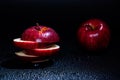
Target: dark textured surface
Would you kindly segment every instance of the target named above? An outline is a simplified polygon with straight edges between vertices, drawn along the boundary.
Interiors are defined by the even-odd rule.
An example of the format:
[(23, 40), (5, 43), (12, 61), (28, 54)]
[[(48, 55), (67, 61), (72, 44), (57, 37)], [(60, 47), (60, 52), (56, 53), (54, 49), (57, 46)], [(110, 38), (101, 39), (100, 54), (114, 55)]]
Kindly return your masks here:
[[(76, 46), (72, 44), (64, 44), (64, 46), (61, 46), (61, 49), (59, 53), (60, 54), (55, 57), (53, 57), (52, 62), (50, 61), (49, 63), (45, 64), (37, 65), (33, 67), (33, 65), (27, 63), (23, 63), (16, 59), (16, 56), (12, 55), (15, 53), (13, 51), (11, 56), (9, 55), (1, 57), (0, 64), (1, 64), (0, 69), (0, 80), (118, 80), (120, 79), (119, 75), (119, 71), (118, 71), (120, 66), (119, 63), (119, 57), (116, 56), (118, 55), (114, 55), (112, 54), (116, 51), (108, 50), (107, 50), (104, 52), (94, 53), (94, 55), (91, 55), (92, 53), (91, 54), (86, 52), (85, 51), (80, 49)], [(68, 47), (69, 45), (69, 49)]]

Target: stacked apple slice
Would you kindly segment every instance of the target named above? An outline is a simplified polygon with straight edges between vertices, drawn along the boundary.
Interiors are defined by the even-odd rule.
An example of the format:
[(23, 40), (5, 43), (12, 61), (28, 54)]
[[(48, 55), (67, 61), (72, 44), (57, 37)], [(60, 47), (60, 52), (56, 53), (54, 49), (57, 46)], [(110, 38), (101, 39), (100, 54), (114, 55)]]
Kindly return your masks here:
[(37, 25), (38, 26), (32, 26), (24, 31), (21, 37), (22, 38), (19, 38), (13, 39), (14, 45), (23, 49), (23, 51), (18, 52), (14, 53), (23, 60), (28, 61), (42, 61), (49, 58), (49, 57), (54, 55), (55, 54), (60, 50), (60, 46), (56, 44), (59, 40), (59, 37), (57, 33), (51, 28), (50, 27)]

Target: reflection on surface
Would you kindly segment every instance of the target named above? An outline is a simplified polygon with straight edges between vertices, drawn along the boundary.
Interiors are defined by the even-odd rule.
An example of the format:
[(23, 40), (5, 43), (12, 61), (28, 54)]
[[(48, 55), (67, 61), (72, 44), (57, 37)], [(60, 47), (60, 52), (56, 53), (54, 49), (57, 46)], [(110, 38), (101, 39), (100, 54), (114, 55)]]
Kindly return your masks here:
[(37, 63), (25, 62), (24, 62), (20, 60), (15, 58), (10, 58), (12, 59), (8, 59), (4, 61), (2, 61), (1, 66), (9, 69), (30, 69), (43, 68), (47, 67), (53, 64), (53, 62), (54, 61), (50, 60), (43, 62)]

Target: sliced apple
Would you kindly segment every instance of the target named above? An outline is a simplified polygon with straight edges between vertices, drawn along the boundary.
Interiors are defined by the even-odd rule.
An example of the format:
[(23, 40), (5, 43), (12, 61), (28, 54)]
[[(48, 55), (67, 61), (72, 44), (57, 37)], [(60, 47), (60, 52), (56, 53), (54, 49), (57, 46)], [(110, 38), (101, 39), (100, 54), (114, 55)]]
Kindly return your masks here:
[(21, 38), (15, 38), (17, 39), (13, 39), (13, 41), (15, 45), (15, 46), (26, 49), (32, 49), (37, 48), (39, 44), (37, 42), (33, 41), (29, 41), (21, 40)]
[(24, 51), (26, 51), (26, 54), (31, 55), (35, 55), (40, 57), (44, 57), (51, 56), (55, 54), (59, 51), (60, 47), (59, 45), (53, 44), (55, 45), (50, 45), (48, 48), (48, 46), (45, 48), (38, 48), (32, 49), (28, 50), (30, 49)]
[(21, 40), (32, 41), (33, 41), (46, 44), (47, 43), (55, 43), (59, 41), (59, 35), (58, 34), (54, 29), (47, 26), (39, 25), (37, 22), (36, 26), (32, 26), (28, 28), (23, 32), (21, 36)]
[(40, 56), (30, 55), (26, 54), (26, 52), (24, 51), (18, 51), (20, 52), (15, 52), (15, 55), (19, 57), (21, 60), (28, 61), (33, 61), (40, 58), (38, 57)]
[(20, 38), (15, 38), (17, 39), (13, 39), (13, 41), (15, 45), (15, 46), (25, 49), (30, 49), (41, 48), (45, 48), (47, 46), (51, 45), (51, 43), (41, 43), (33, 41), (27, 41), (23, 40)]

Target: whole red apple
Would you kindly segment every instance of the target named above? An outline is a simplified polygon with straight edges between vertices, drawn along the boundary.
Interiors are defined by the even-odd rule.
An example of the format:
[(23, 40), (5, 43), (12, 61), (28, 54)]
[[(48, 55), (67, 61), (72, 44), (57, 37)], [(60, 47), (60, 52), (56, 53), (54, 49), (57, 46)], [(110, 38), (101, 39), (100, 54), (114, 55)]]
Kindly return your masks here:
[(94, 51), (103, 49), (107, 48), (108, 45), (110, 41), (110, 31), (109, 27), (105, 21), (98, 19), (90, 19), (86, 21), (81, 24), (78, 30), (77, 36), (78, 34), (78, 39), (81, 45), (88, 50), (90, 50)]

